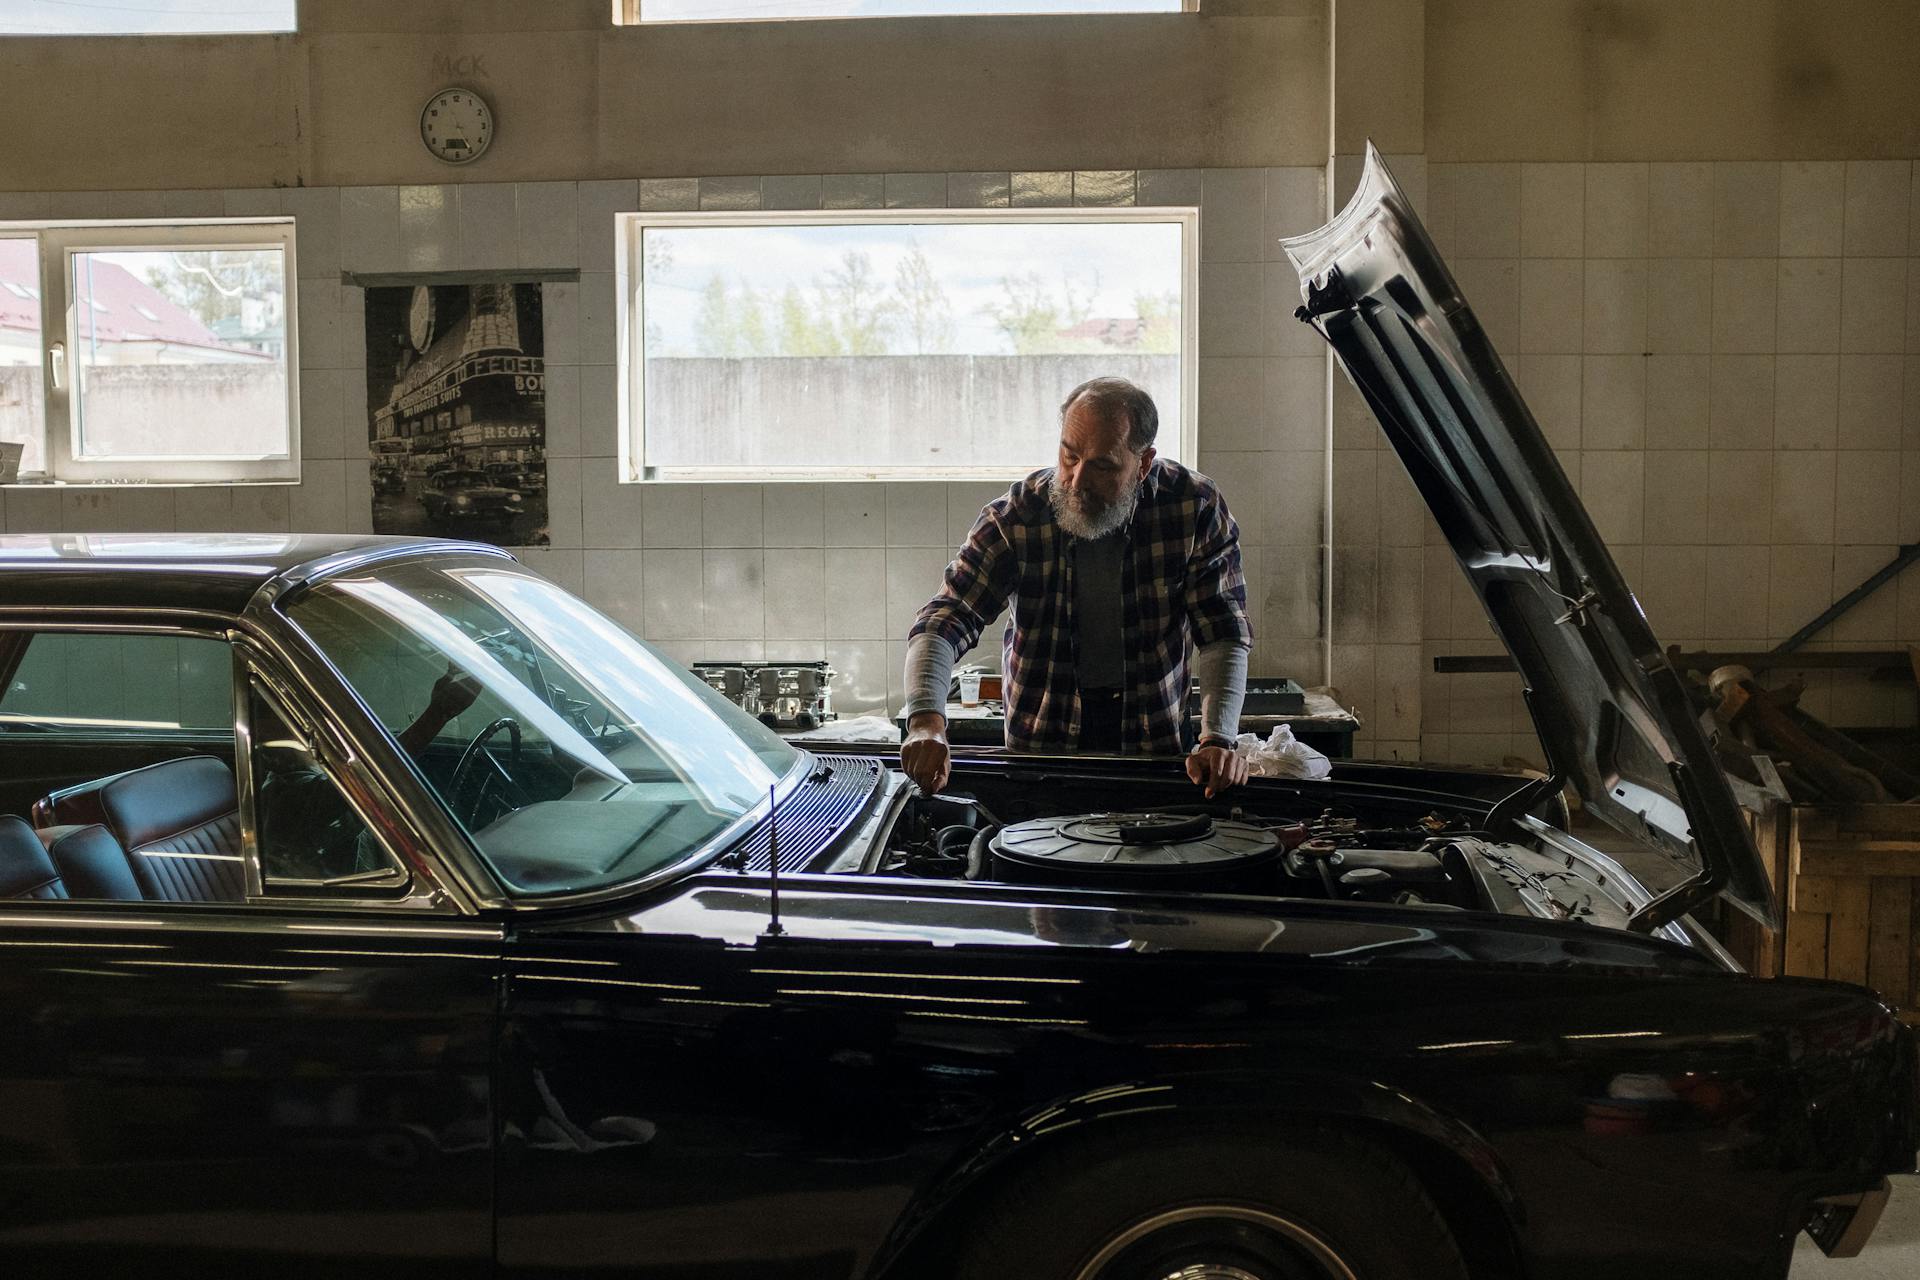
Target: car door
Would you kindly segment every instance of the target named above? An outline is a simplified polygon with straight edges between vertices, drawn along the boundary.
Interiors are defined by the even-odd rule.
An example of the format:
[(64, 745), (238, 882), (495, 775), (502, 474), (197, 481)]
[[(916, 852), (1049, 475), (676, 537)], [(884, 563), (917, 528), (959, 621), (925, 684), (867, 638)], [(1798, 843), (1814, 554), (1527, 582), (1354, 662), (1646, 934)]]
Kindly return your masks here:
[[(10, 1274), (74, 1273), (93, 1264), (163, 1262), (170, 1271), (258, 1276), (264, 1267), (289, 1266), (303, 1275), (364, 1274), (372, 1268), (469, 1275), (492, 1259), (491, 1065), (500, 931), (422, 906), (410, 874), (382, 841), (355, 840), (368, 800), (353, 781), (341, 792), (338, 756), (304, 739), (302, 722), (263, 728), (258, 695), (244, 684), (238, 720), (254, 742), (239, 758), (250, 889), (245, 901), (0, 900), (0, 1248)], [(306, 781), (339, 797), (310, 794), (297, 814), (386, 863), (327, 881), (276, 876), (257, 861), (256, 755), (275, 752), (279, 767), (306, 750), (314, 767)]]

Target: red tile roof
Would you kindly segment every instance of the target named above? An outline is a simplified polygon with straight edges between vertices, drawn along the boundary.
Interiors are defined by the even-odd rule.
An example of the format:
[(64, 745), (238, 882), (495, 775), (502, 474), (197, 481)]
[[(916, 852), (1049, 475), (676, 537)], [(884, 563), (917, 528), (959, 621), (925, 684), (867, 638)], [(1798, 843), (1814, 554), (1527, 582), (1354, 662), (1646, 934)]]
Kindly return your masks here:
[[(80, 335), (104, 342), (155, 341), (225, 350), (238, 350), (220, 339), (200, 320), (118, 265), (95, 259), (91, 264), (92, 297), (106, 309), (83, 308), (79, 316)], [(32, 238), (0, 238), (0, 328), (36, 331), (40, 328), (40, 303), (36, 298), (19, 296), (9, 284), (38, 292), (39, 283), (38, 245)]]

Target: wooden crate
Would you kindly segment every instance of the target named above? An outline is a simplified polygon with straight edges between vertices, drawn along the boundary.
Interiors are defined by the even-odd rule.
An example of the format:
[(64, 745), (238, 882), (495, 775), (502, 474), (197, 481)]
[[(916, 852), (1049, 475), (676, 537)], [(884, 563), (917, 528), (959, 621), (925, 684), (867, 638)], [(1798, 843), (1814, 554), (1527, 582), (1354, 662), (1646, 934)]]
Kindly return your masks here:
[(1873, 987), (1895, 1006), (1920, 1016), (1920, 865), (1920, 805), (1879, 804), (1842, 807), (1793, 806), (1788, 817), (1784, 858), (1777, 858), (1776, 886), (1784, 885), (1783, 916), (1786, 926), (1779, 953), (1780, 973), (1836, 979)]
[[(1785, 973), (1785, 932), (1768, 930), (1740, 910), (1722, 901), (1713, 917), (1704, 921), (1733, 955), (1753, 976), (1776, 977)], [(1786, 920), (1786, 894), (1793, 811), (1788, 804), (1770, 800), (1759, 813), (1744, 807), (1740, 810), (1772, 885), (1777, 919)]]
[(1796, 806), (1769, 802), (1762, 812), (1742, 811), (1774, 889), (1776, 913), (1786, 929), (1768, 931), (1725, 903), (1702, 919), (1748, 972), (1761, 977), (1792, 975), (1839, 979), (1875, 988), (1909, 1020), (1920, 1024), (1920, 805)]

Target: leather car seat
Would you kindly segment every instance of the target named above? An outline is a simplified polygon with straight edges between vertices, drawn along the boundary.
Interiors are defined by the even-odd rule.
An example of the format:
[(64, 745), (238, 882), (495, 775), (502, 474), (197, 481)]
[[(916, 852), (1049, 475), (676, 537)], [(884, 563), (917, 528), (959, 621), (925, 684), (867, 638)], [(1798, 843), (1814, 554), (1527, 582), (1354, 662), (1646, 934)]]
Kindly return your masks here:
[(0, 898), (19, 899), (63, 899), (70, 896), (49, 852), (31, 827), (16, 815), (0, 815)]
[(66, 896), (74, 899), (138, 901), (144, 897), (134, 875), (128, 854), (108, 830), (97, 824), (44, 828), (37, 833), (66, 887)]
[(102, 824), (124, 850), (143, 898), (172, 901), (241, 901), (245, 893), (236, 782), (229, 766), (212, 756), (195, 755), (157, 763), (51, 794), (34, 805), (34, 819), (40, 826)]

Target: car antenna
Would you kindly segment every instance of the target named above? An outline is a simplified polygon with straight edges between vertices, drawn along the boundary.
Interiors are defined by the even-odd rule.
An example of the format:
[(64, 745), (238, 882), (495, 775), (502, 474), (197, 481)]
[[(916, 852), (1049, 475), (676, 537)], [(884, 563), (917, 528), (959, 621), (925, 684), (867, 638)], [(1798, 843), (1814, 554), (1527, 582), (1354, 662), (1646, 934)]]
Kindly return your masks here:
[(769, 874), (770, 922), (764, 933), (768, 936), (780, 936), (785, 932), (779, 920), (779, 876), (776, 820), (777, 814), (777, 784), (769, 787)]

